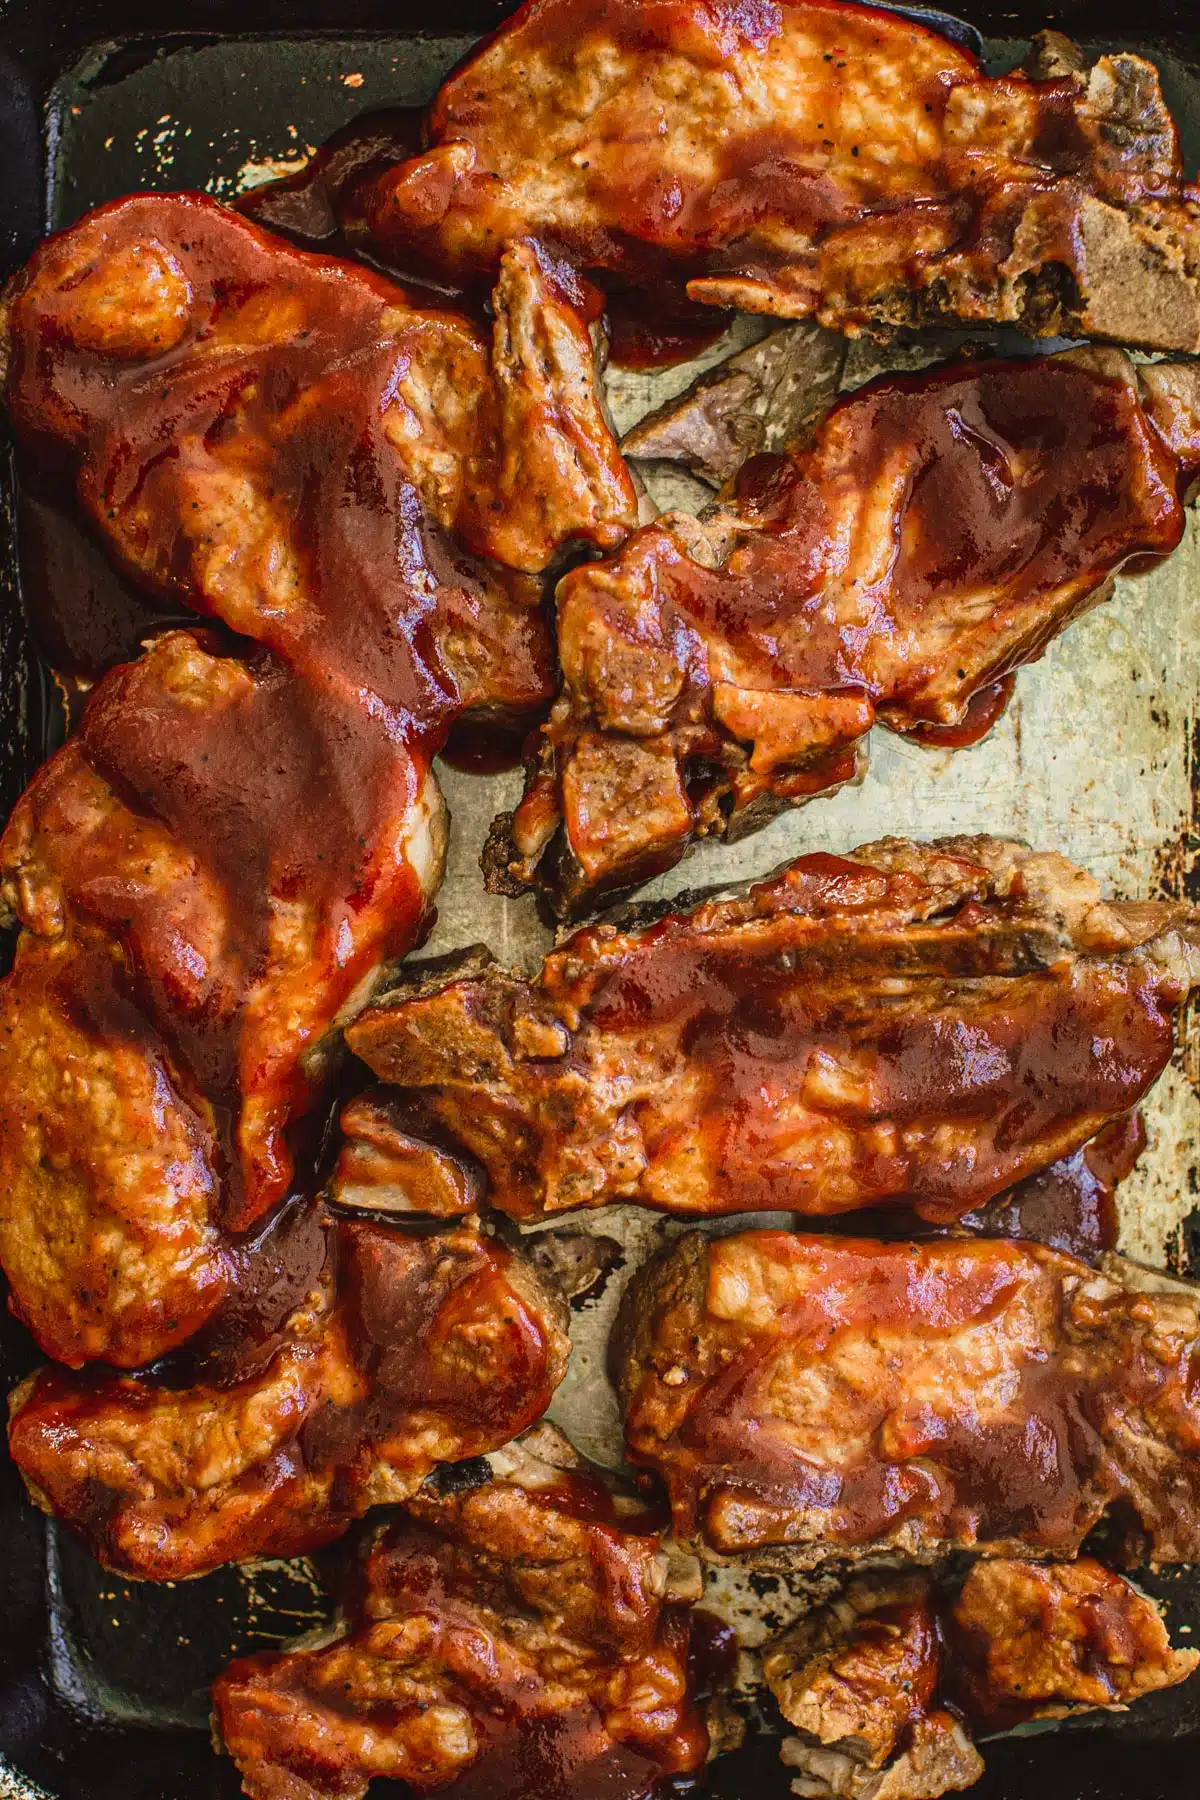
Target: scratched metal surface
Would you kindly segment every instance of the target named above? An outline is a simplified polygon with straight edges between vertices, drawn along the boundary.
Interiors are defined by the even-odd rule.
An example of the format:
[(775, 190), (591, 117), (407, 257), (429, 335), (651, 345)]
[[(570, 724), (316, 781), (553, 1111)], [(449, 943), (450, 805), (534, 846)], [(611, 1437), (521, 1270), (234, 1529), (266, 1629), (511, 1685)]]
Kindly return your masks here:
[[(790, 814), (736, 847), (708, 846), (647, 890), (653, 895), (756, 877), (806, 849), (845, 849), (885, 833), (1003, 832), (1064, 851), (1094, 871), (1115, 894), (1200, 894), (1200, 830), (1193, 791), (1200, 748), (1200, 684), (1193, 596), (1200, 584), (1200, 519), (1193, 518), (1184, 548), (1149, 576), (1119, 580), (1113, 600), (1073, 627), (1036, 666), (1021, 672), (1011, 709), (985, 742), (964, 752), (927, 751), (877, 730), (863, 783)], [(355, 111), (425, 99), (465, 40), (321, 39), (181, 47), (127, 70), (104, 48), (60, 85), (51, 124), (55, 152), (50, 200), (55, 223), (130, 187), (199, 186), (226, 197), (301, 165), (313, 145)], [(329, 1613), (310, 1563), (231, 1570), (166, 1591), (112, 1581), (63, 1535), (52, 1532), (48, 1571), (51, 1680), (80, 1718), (171, 1729), (204, 1726), (206, 1681), (233, 1648), (256, 1648), (305, 1631)], [(1150, 1146), (1121, 1193), (1121, 1249), (1138, 1259), (1185, 1272), (1200, 1183), (1200, 1024), (1189, 1014), (1178, 1055), (1146, 1106)], [(477, 855), (494, 813), (515, 803), (520, 776), (477, 777), (441, 770), (453, 818), (447, 875), (427, 955), (484, 940), (502, 960), (533, 970), (552, 940), (529, 899), (514, 902), (482, 894)], [(625, 1259), (599, 1295), (574, 1311), (572, 1364), (551, 1413), (585, 1453), (613, 1467), (621, 1460), (619, 1421), (604, 1367), (608, 1330), (629, 1274), (676, 1226), (632, 1208), (613, 1208), (570, 1224), (620, 1237)], [(804, 1604), (798, 1591), (723, 1574), (714, 1578), (706, 1601), (735, 1619), (751, 1645)], [(733, 339), (693, 365), (651, 377), (609, 371), (609, 404), (622, 430), (729, 349)], [(1186, 123), (1191, 166), (1200, 162), (1200, 86), (1179, 63), (1166, 66), (1169, 99)], [(1190, 1729), (1153, 1698), (1133, 1715), (1147, 1742)], [(659, 505), (693, 504), (703, 489), (648, 469), (648, 483)], [(1200, 1615), (1185, 1583), (1172, 1610), (1184, 1642)], [(0, 1796), (43, 1791), (0, 1764)], [(227, 1766), (203, 1792), (235, 1792)], [(1014, 45), (991, 45), (996, 64), (1017, 60)], [(738, 1799), (768, 1791), (766, 1778), (744, 1785)], [(773, 1771), (769, 1790), (787, 1791)]]

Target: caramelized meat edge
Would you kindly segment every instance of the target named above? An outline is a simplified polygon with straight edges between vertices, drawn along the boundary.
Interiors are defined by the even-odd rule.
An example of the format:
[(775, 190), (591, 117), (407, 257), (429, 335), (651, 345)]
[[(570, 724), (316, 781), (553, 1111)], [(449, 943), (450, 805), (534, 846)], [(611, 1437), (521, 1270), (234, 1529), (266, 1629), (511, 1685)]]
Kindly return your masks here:
[(430, 1210), (471, 1205), (484, 1187), (491, 1205), (520, 1219), (624, 1200), (690, 1216), (785, 1208), (817, 1216), (906, 1201), (931, 1220), (952, 1220), (1065, 1156), (1135, 1105), (1165, 1065), (1174, 1044), (1173, 1014), (1196, 980), (1196, 916), (1187, 906), (1107, 902), (1093, 879), (1060, 857), (981, 837), (921, 845), (890, 839), (841, 858), (810, 854), (736, 900), (716, 900), (641, 928), (602, 924), (575, 934), (531, 982), (482, 963), (413, 974), (348, 1028), (349, 1047), (396, 1090), (355, 1104), (338, 1182), (358, 1200)]

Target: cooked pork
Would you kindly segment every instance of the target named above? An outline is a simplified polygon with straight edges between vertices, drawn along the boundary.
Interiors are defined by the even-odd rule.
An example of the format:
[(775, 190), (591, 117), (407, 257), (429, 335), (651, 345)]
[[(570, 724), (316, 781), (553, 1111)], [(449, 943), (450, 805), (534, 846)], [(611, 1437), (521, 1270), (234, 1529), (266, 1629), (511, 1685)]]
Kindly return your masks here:
[(25, 930), (0, 1005), (0, 1252), (17, 1307), (50, 1355), (136, 1367), (177, 1346), (223, 1302), (235, 1260), (233, 1240), (287, 1194), (295, 1163), (294, 1123), (312, 1109), (339, 1025), (363, 1003), (384, 966), (417, 942), (442, 869), (445, 823), (430, 760), (460, 716), (520, 718), (550, 698), (553, 664), (532, 574), (570, 540), (613, 545), (633, 516), (633, 492), (597, 402), (588, 333), (553, 272), (526, 243), (503, 258), (491, 348), (462, 316), (412, 307), (403, 291), (367, 270), (298, 251), (203, 196), (140, 196), (102, 209), (43, 245), (7, 294), (3, 330), (7, 404), (24, 450), (69, 473), (103, 543), (145, 584), (221, 621), (263, 650), (176, 633), (99, 685), (76, 736), (29, 787), (0, 845), (3, 904)]
[(946, 320), (1012, 322), (1033, 333), (1101, 337), (1172, 350), (1200, 350), (1200, 195), (1186, 181), (1177, 132), (1152, 63), (1126, 52), (1100, 57), (1093, 68), (1059, 39), (1047, 74), (986, 77), (970, 52), (897, 13), (821, 0), (774, 5), (738, 0), (695, 0), (649, 8), (639, 0), (531, 0), (443, 85), (426, 121), (427, 148), (350, 195), (347, 217), (401, 267), (417, 261), (458, 278), (493, 270), (505, 243), (532, 234), (562, 247), (579, 266), (643, 284), (682, 281), (692, 299), (848, 329)]
[(639, 930), (602, 924), (579, 932), (548, 958), (536, 982), (471, 962), (461, 978), (439, 966), (371, 1006), (347, 1032), (351, 1048), (396, 1089), (409, 1165), (401, 1184), (414, 1198), (483, 1167), (491, 1204), (519, 1218), (627, 1199), (685, 1215), (784, 1208), (824, 1215), (904, 1199), (930, 1219), (953, 1219), (1067, 1154), (1137, 1102), (1172, 1054), (1174, 1013), (1199, 975), (1197, 917), (1187, 906), (1107, 903), (1094, 880), (1062, 859), (986, 838), (921, 845), (891, 839), (841, 858), (810, 854), (739, 899), (713, 901)]
[(763, 1673), (784, 1717), (801, 1735), (785, 1740), (780, 1753), (786, 1765), (799, 1771), (792, 1791), (806, 1800), (936, 1800), (937, 1795), (970, 1787), (983, 1772), (983, 1762), (957, 1718), (941, 1702), (942, 1653), (932, 1581), (922, 1572), (883, 1572), (857, 1576), (834, 1601), (815, 1610), (763, 1653)]
[(835, 1601), (809, 1615), (763, 1654), (764, 1674), (786, 1720), (801, 1732), (782, 1747), (783, 1761), (799, 1773), (792, 1791), (806, 1800), (925, 1800), (970, 1786), (984, 1769), (959, 1720), (983, 1730), (1100, 1707), (1113, 1709), (1187, 1678), (1200, 1662), (1200, 1651), (1173, 1651), (1157, 1608), (1133, 1586), (1089, 1556), (1072, 1563), (1046, 1566), (1003, 1559), (975, 1563), (956, 1598), (938, 1594), (928, 1575), (883, 1571), (855, 1576)]
[(253, 1800), (357, 1800), (374, 1776), (405, 1780), (419, 1793), (453, 1783), (452, 1794), (518, 1800), (581, 1800), (599, 1793), (620, 1800), (646, 1796), (663, 1776), (691, 1771), (704, 1762), (709, 1738), (688, 1682), (688, 1612), (668, 1602), (669, 1567), (655, 1517), (616, 1498), (587, 1467), (554, 1467), (535, 1451), (561, 1458), (544, 1429), (462, 1482), (456, 1470), (426, 1483), (405, 1504), (406, 1517), (382, 1529), (367, 1555), (363, 1598), (344, 1636), (320, 1649), (248, 1658), (233, 1665), (214, 1686), (216, 1727)]
[(320, 1276), (286, 1321), (281, 1345), (258, 1371), (232, 1384), (173, 1388), (147, 1378), (41, 1369), (11, 1399), (10, 1451), (36, 1503), (76, 1530), (105, 1566), (128, 1576), (162, 1580), (199, 1575), (226, 1561), (297, 1554), (332, 1541), (369, 1507), (411, 1495), (432, 1468), (495, 1449), (539, 1419), (566, 1367), (565, 1306), (521, 1259), (468, 1226), (432, 1237), (408, 1237), (374, 1224), (342, 1221)]
[(443, 864), (444, 814), (430, 771), (360, 711), (315, 691), (274, 660), (216, 654), (185, 632), (162, 637), (141, 662), (113, 671), (96, 691), (79, 734), (34, 778), (0, 842), (4, 897), (24, 928), (0, 1007), (0, 1251), (15, 1306), (49, 1354), (74, 1365), (91, 1358), (136, 1367), (184, 1340), (222, 1302), (234, 1273), (234, 1233), (245, 1229), (289, 1188), (295, 1151), (286, 1129), (318, 1095), (337, 1019), (363, 1001), (386, 958), (404, 953), (418, 935)]
[(804, 322), (782, 327), (732, 355), (701, 376), (687, 390), (639, 421), (622, 439), (622, 452), (637, 459), (676, 461), (717, 488), (733, 478), (751, 455), (785, 452), (806, 427), (826, 412), (837, 394), (847, 347), (837, 335)]
[(751, 1232), (714, 1240), (691, 1234), (631, 1284), (625, 1302), (616, 1355), (630, 1455), (666, 1480), (677, 1533), (708, 1554), (759, 1553), (798, 1567), (890, 1549), (928, 1560), (955, 1548), (1015, 1556), (1071, 1556), (1113, 1503), (1141, 1526), (1152, 1559), (1177, 1562), (1200, 1558), (1200, 1406), (1194, 1377), (1200, 1350), (1200, 1305), (1190, 1292), (1145, 1293), (1040, 1245), (987, 1239), (910, 1243)]
[(1045, 359), (954, 364), (915, 376), (886, 377), (842, 399), (823, 420), (810, 447), (748, 464), (731, 501), (697, 518), (674, 512), (637, 531), (614, 557), (578, 566), (558, 584), (557, 630), (564, 681), (517, 814), (500, 821), (486, 860), (490, 884), (508, 892), (536, 882), (564, 915), (674, 864), (699, 836), (743, 835), (784, 807), (829, 791), (854, 776), (872, 723), (953, 745), (976, 741), (1003, 708), (1008, 677), (1111, 589), (1111, 578), (1129, 559), (1171, 552), (1184, 533), (1186, 493), (1200, 469), (1200, 368), (1180, 363), (1138, 370), (1118, 351), (1083, 350)]

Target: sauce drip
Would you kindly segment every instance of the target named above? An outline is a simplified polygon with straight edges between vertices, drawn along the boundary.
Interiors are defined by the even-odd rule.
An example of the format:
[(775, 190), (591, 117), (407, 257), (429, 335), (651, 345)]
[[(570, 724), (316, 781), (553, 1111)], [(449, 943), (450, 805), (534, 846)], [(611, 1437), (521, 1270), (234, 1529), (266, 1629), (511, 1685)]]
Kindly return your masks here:
[(18, 547), (23, 602), (39, 658), (79, 694), (112, 667), (140, 656), (146, 638), (189, 617), (185, 611), (155, 598), (118, 573), (95, 540), (70, 513), (67, 495), (50, 495), (27, 465), (19, 465)]
[(489, 721), (478, 721), (469, 718), (454, 724), (440, 753), (440, 760), (454, 770), (472, 774), (489, 775), (506, 772), (520, 767), (529, 746), (531, 723), (536, 730), (536, 721), (527, 720), (518, 725)]
[(971, 697), (963, 719), (956, 725), (920, 723), (908, 730), (905, 735), (914, 741), (932, 748), (958, 749), (974, 745), (987, 736), (1007, 708), (1015, 687), (1015, 674), (1010, 674), (1001, 680), (979, 690)]
[(1119, 1220), (1116, 1199), (1116, 1184), (1130, 1172), (1148, 1141), (1141, 1112), (1135, 1112), (1104, 1127), (1091, 1142), (993, 1200), (985, 1209), (967, 1214), (959, 1221), (959, 1227), (985, 1235), (1036, 1241), (1088, 1261), (1116, 1248)]
[(691, 359), (717, 342), (728, 329), (734, 314), (688, 301), (684, 290), (666, 282), (652, 291), (615, 283), (608, 290), (606, 304), (610, 361), (617, 366), (633, 370), (659, 369)]
[(328, 249), (340, 246), (341, 232), (339, 209), (346, 205), (351, 191), (362, 182), (416, 153), (420, 149), (424, 108), (398, 107), (377, 110), (352, 120), (332, 135), (298, 172), (256, 188), (239, 200), (238, 209), (259, 223), (307, 245)]

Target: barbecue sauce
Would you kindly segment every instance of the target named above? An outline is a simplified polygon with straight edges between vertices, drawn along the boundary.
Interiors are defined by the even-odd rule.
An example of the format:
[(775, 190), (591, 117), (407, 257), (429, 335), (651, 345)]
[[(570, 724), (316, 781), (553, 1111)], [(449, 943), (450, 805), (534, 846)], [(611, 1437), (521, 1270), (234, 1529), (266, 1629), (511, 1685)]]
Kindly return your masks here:
[[(927, 1220), (945, 1223), (986, 1202), (1040, 1166), (1043, 1144), (1058, 1140), (1069, 1121), (1127, 1114), (1162, 1070), (1173, 1047), (1171, 979), (1151, 962), (1104, 961), (1092, 976), (1085, 962), (1029, 970), (1017, 923), (1010, 926), (1003, 904), (964, 900), (948, 915), (898, 941), (888, 910), (889, 887), (901, 908), (909, 894), (904, 878), (831, 857), (811, 856), (793, 863), (780, 887), (758, 890), (771, 930), (699, 930), (687, 918), (669, 918), (616, 945), (585, 932), (548, 962), (542, 988), (567, 1011), (582, 1010), (572, 1053), (583, 1067), (600, 1054), (611, 1064), (652, 1025), (673, 1047), (673, 1065), (689, 1082), (694, 1139), (692, 1189), (703, 1212), (790, 1209), (813, 1215), (847, 1212), (885, 1201), (910, 1201)], [(899, 956), (906, 975), (951, 983), (970, 975), (1008, 978), (957, 992), (943, 1004), (877, 1004), (878, 986), (896, 975)], [(795, 1144), (785, 1122), (803, 1105), (828, 1118), (842, 1137), (839, 1183), (832, 1183), (822, 1151)], [(1078, 1230), (1095, 1242), (1109, 1229), (1108, 1206), (1097, 1187), (1088, 1200), (1096, 1222)], [(849, 933), (838, 924), (876, 906), (880, 924)], [(1085, 1158), (1074, 1175), (1057, 1177), (1079, 1195), (1094, 1173)], [(657, 1145), (655, 1108), (646, 1100), (640, 1112), (649, 1145)], [(933, 1124), (940, 1119), (960, 1127), (950, 1148), (942, 1148)], [(1068, 1220), (1081, 1201), (1068, 1196), (1057, 1205)], [(1039, 1200), (1045, 1219), (1054, 1205), (1048, 1185)], [(1034, 1217), (1039, 1201), (1031, 1192), (1019, 1202)], [(880, 1120), (895, 1124), (893, 1137), (880, 1143)], [(830, 1068), (831, 1099), (820, 1085), (822, 1067)]]
[[(165, 596), (146, 605), (39, 492), (26, 493), (25, 530), (45, 647), (85, 680), (130, 657), (173, 610), (213, 602), (236, 637), (162, 638), (152, 655), (113, 670), (94, 692), (77, 740), (85, 758), (134, 816), (159, 822), (196, 874), (161, 893), (154, 868), (105, 879), (92, 845), (53, 845), (71, 903), (125, 946), (130, 996), (173, 1048), (184, 1095), (216, 1123), (226, 1226), (241, 1232), (286, 1195), (293, 1172), (287, 1125), (314, 1101), (304, 1060), (372, 969), (413, 945), (426, 909), (408, 846), (430, 760), (473, 697), (443, 656), (442, 633), (462, 635), (464, 615), (507, 641), (503, 688), (516, 713), (546, 697), (540, 624), (430, 522), (384, 434), (383, 413), (403, 350), (395, 317), (404, 297), (377, 275), (290, 249), (202, 197), (140, 197), (116, 202), (41, 249), (14, 300), (9, 405), (30, 457), (80, 458), (79, 493), (87, 511)], [(289, 1040), (281, 1023), (301, 998), (281, 935), (307, 931), (303, 1033)], [(209, 942), (194, 938), (186, 888), (207, 894)], [(412, 353), (420, 353), (421, 314), (414, 314)], [(243, 492), (240, 457), (256, 478)]]
[(299, 171), (254, 189), (238, 201), (239, 210), (262, 225), (312, 247), (335, 251), (342, 247), (340, 214), (356, 185), (419, 152), (425, 109), (414, 107), (384, 108), (355, 118), (332, 135)]
[[(657, 557), (656, 581), (665, 599), (706, 637), (727, 643), (758, 686), (824, 694), (856, 686), (899, 725), (946, 744), (973, 741), (990, 727), (1006, 697), (1002, 684), (985, 684), (987, 697), (973, 695), (968, 667), (959, 671), (962, 701), (975, 700), (964, 724), (947, 728), (922, 714), (932, 673), (926, 639), (931, 620), (954, 619), (956, 602), (992, 589), (1015, 615), (1029, 613), (1030, 657), (1067, 621), (1062, 591), (1081, 606), (1128, 557), (1143, 552), (1166, 553), (1179, 543), (1184, 523), (1173, 458), (1143, 418), (1134, 392), (1083, 367), (1036, 360), (994, 362), (884, 379), (842, 399), (824, 421), (815, 446), (794, 459), (757, 458), (744, 475), (741, 496), (762, 521), (728, 566), (710, 569), (681, 554)], [(889, 491), (898, 462), (908, 471), (893, 523), (897, 548), (887, 571), (854, 603), (856, 564), (842, 569), (841, 489), (851, 468), (856, 492)], [(631, 539), (620, 558), (633, 567), (660, 531), (651, 525)], [(938, 696), (946, 689), (939, 658)], [(571, 579), (585, 585), (586, 568)]]
[[(657, 1355), (694, 1363), (706, 1333), (715, 1335), (720, 1354), (692, 1375), (684, 1411), (674, 1389), (660, 1405), (656, 1374), (644, 1376), (628, 1413), (630, 1446), (637, 1459), (660, 1468), (671, 1489), (677, 1530), (704, 1530), (715, 1549), (732, 1552), (789, 1540), (802, 1514), (815, 1512), (823, 1539), (847, 1546), (868, 1545), (909, 1519), (920, 1521), (929, 1541), (946, 1536), (966, 1546), (1017, 1542), (1031, 1553), (1070, 1557), (1122, 1487), (1121, 1440), (1106, 1448), (1101, 1420), (1153, 1409), (1162, 1441), (1182, 1442), (1195, 1425), (1188, 1343), (1173, 1360), (1161, 1357), (1140, 1296), (1121, 1292), (1071, 1302), (1087, 1333), (1067, 1363), (1024, 1339), (1020, 1321), (1031, 1316), (1047, 1320), (1053, 1348), (1073, 1269), (1050, 1252), (1004, 1243), (889, 1244), (769, 1232), (719, 1240), (710, 1247), (698, 1301), (668, 1302), (655, 1327)], [(925, 1403), (890, 1371), (904, 1368), (905, 1338), (996, 1332), (996, 1380), (1007, 1368), (1003, 1400), (989, 1398), (981, 1416), (964, 1404)], [(857, 1445), (857, 1455), (804, 1453), (804, 1437), (763, 1423), (780, 1417), (782, 1383), (801, 1382), (809, 1365), (819, 1376), (826, 1411), (805, 1412), (813, 1430)], [(777, 1298), (761, 1322), (728, 1324), (720, 1313), (705, 1313), (704, 1293), (734, 1293), (747, 1278)], [(1200, 1504), (1200, 1477), (1182, 1452), (1173, 1454), (1158, 1527), (1175, 1538), (1179, 1508)], [(839, 1414), (837, 1364), (841, 1333), (864, 1333), (866, 1348)], [(742, 1273), (738, 1260), (750, 1243), (769, 1266)], [(1146, 1530), (1154, 1537), (1155, 1521), (1139, 1496)], [(970, 1381), (962, 1362), (954, 1379)]]
[(618, 283), (608, 288), (605, 305), (609, 343), (609, 359), (614, 365), (631, 370), (654, 370), (689, 360), (717, 343), (731, 325), (734, 314), (688, 301), (683, 290), (667, 282), (651, 291)]
[(47, 493), (30, 468), (22, 467), (19, 474), (18, 547), (23, 603), (39, 658), (65, 683), (75, 700), (70, 723), (75, 724), (87, 691), (109, 668), (138, 658), (147, 639), (188, 617), (184, 611), (146, 593), (118, 571), (71, 511), (68, 495)]
[(1142, 1115), (1137, 1111), (1104, 1127), (1087, 1145), (1022, 1181), (978, 1211), (968, 1212), (958, 1223), (960, 1228), (987, 1236), (1036, 1241), (1088, 1261), (1116, 1248), (1118, 1232), (1117, 1183), (1130, 1172), (1148, 1141)]
[(512, 1254), (495, 1242), (466, 1231), (418, 1239), (366, 1222), (346, 1220), (338, 1224), (338, 1293), (354, 1358), (367, 1383), (367, 1397), (354, 1405), (322, 1408), (307, 1421), (300, 1436), (304, 1458), (311, 1468), (350, 1467), (363, 1446), (384, 1443), (399, 1457), (403, 1446), (397, 1439), (414, 1413), (435, 1412), (457, 1433), (459, 1457), (476, 1455), (516, 1436), (544, 1414), (556, 1381), (551, 1366), (551, 1339), (545, 1317), (510, 1278)]
[(909, 729), (905, 735), (914, 741), (930, 748), (955, 749), (970, 747), (987, 736), (1006, 710), (1015, 688), (1015, 674), (1010, 674), (1003, 679), (977, 691), (968, 702), (963, 719), (956, 725), (921, 723)]

